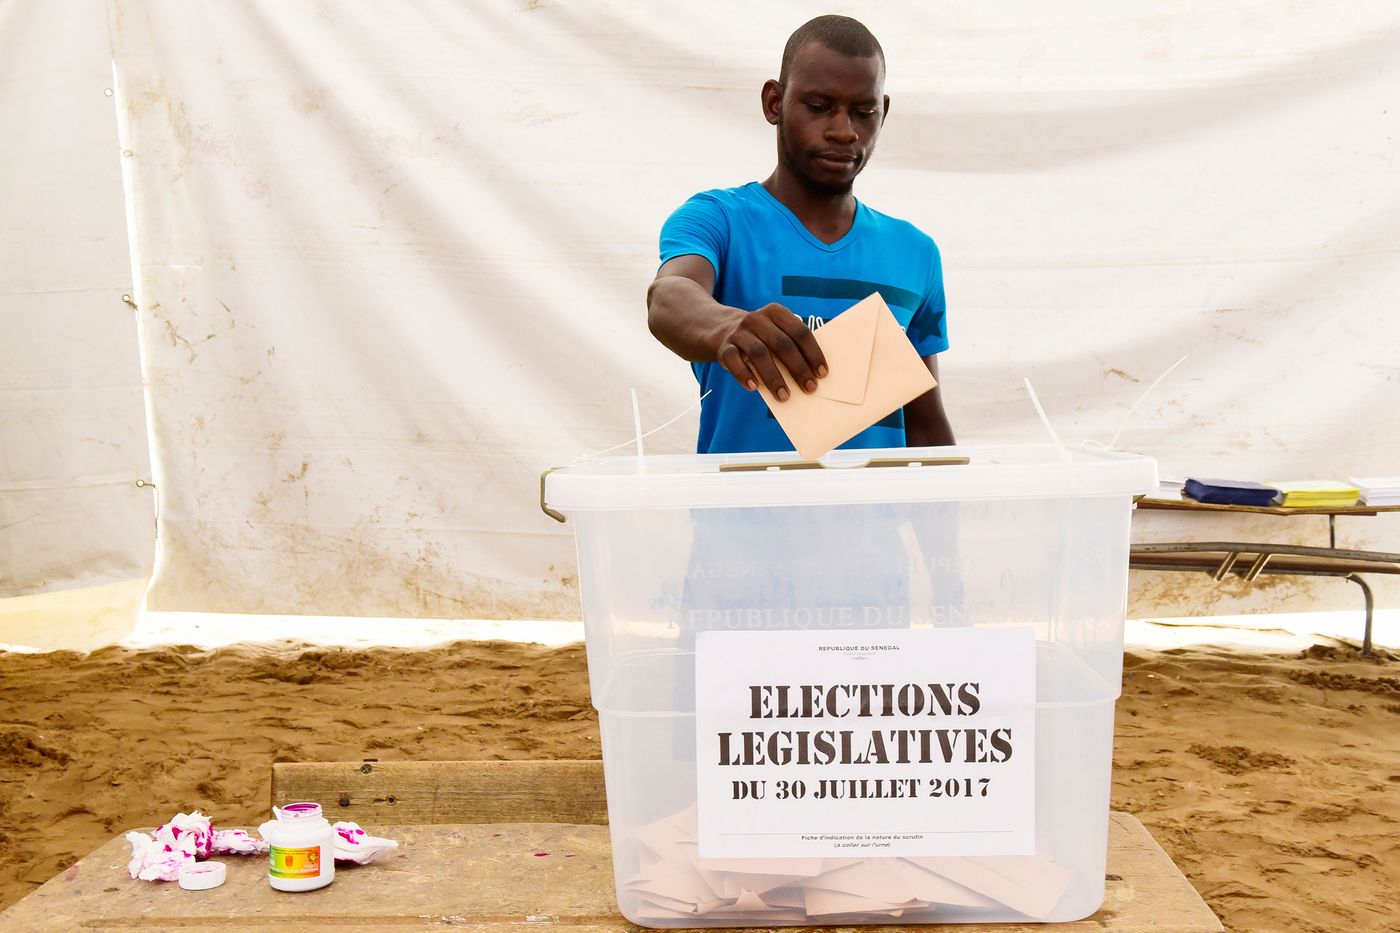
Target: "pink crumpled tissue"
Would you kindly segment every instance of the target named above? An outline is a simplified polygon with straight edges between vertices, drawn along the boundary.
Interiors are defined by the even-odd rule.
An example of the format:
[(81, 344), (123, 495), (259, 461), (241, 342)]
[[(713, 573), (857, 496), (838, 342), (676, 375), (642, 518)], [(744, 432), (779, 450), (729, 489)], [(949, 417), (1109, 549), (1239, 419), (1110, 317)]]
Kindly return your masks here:
[(179, 813), (168, 822), (158, 827), (153, 834), (130, 832), (124, 837), (132, 844), (133, 852), (127, 869), (133, 879), (171, 881), (177, 881), (180, 869), (210, 855), (214, 834), (210, 820), (198, 811), (187, 814)]
[(246, 830), (236, 829), (214, 831), (211, 846), (211, 854), (248, 855), (266, 855), (269, 851), (270, 845), (265, 841), (252, 837)]
[[(152, 833), (128, 832), (125, 837), (132, 846), (132, 855), (127, 868), (131, 878), (149, 881), (177, 881), (181, 868), (212, 855), (266, 855), (270, 845), (240, 829), (218, 830), (213, 828), (210, 818), (195, 810), (189, 814), (179, 813)], [(335, 861), (366, 865), (382, 853), (399, 846), (394, 840), (369, 835), (355, 822), (336, 822)]]
[(381, 854), (398, 847), (397, 841), (391, 839), (369, 835), (355, 822), (337, 822), (332, 825), (337, 834), (334, 845), (334, 855), (336, 862), (348, 862), (354, 864), (368, 864)]

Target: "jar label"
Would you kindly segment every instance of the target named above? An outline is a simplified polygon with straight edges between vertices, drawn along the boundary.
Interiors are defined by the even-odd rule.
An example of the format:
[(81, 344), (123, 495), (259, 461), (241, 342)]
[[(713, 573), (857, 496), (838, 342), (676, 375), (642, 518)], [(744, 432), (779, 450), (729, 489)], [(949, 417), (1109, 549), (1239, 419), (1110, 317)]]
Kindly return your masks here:
[(295, 848), (271, 846), (269, 853), (269, 872), (272, 877), (286, 879), (302, 879), (319, 877), (321, 873), (321, 846), (316, 846)]

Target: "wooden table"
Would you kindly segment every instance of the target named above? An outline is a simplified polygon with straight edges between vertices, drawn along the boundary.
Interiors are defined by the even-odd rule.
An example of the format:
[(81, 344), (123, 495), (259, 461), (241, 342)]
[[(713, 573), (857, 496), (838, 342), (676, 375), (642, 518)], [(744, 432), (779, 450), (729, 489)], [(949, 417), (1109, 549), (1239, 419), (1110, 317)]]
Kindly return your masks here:
[[(175, 884), (132, 881), (125, 871), (130, 847), (120, 835), (60, 874), (0, 915), (0, 930), (7, 931), (228, 931), (391, 931), (424, 927), (515, 933), (521, 926), (566, 928), (571, 932), (637, 930), (616, 909), (608, 830), (604, 825), (533, 824), (385, 825), (374, 831), (400, 841), (401, 847), (374, 864), (340, 870), (329, 888), (294, 894), (272, 891), (267, 882), (264, 857), (220, 857), (228, 866), (228, 881), (210, 891), (184, 891)], [(932, 929), (1000, 933), (1148, 931), (1155, 933), (1218, 933), (1223, 927), (1137, 818), (1114, 812), (1110, 822), (1107, 890), (1104, 907), (1089, 920), (1064, 924), (948, 925)]]
[(1329, 543), (1325, 547), (1248, 542), (1204, 541), (1139, 544), (1131, 548), (1130, 569), (1210, 573), (1217, 582), (1232, 573), (1251, 583), (1261, 575), (1294, 575), (1332, 577), (1356, 583), (1363, 592), (1365, 610), (1362, 645), (1363, 653), (1371, 654), (1374, 596), (1362, 574), (1400, 574), (1400, 553), (1336, 548), (1336, 519), (1340, 516), (1373, 516), (1382, 512), (1400, 511), (1400, 506), (1363, 505), (1335, 507), (1240, 506), (1203, 503), (1188, 498), (1146, 497), (1137, 500), (1138, 509), (1206, 513), (1266, 514), (1283, 516), (1320, 515), (1328, 517)]

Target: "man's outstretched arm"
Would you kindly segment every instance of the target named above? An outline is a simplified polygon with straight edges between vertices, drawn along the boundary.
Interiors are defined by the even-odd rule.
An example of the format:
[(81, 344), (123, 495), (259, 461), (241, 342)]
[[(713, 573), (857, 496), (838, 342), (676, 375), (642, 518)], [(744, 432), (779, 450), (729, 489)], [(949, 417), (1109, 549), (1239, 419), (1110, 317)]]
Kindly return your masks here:
[(654, 336), (674, 353), (691, 362), (717, 362), (745, 387), (753, 391), (761, 380), (781, 402), (789, 397), (789, 389), (773, 360), (779, 359), (806, 392), (815, 391), (817, 379), (827, 374), (826, 361), (810, 330), (796, 315), (781, 305), (771, 304), (752, 312), (723, 305), (713, 299), (714, 271), (708, 260), (698, 255), (681, 255), (666, 262), (659, 270), (647, 294), (649, 328)]
[(941, 395), (942, 381), (939, 376), (936, 354), (924, 357), (926, 365), (940, 385), (910, 402), (904, 407), (906, 440), (906, 446), (913, 447), (951, 446), (955, 443), (953, 432), (944, 409)]

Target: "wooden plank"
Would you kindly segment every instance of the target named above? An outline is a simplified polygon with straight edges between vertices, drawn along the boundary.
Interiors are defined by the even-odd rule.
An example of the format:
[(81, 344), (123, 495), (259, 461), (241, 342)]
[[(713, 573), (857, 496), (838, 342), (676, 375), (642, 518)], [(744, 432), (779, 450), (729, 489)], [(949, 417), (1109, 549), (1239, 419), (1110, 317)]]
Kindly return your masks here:
[(131, 847), (119, 836), (71, 867), (0, 915), (0, 930), (77, 933), (141, 930), (299, 930), (321, 926), (345, 930), (395, 930), (406, 927), (489, 929), (505, 933), (513, 925), (541, 915), (564, 915), (621, 929), (622, 920), (612, 899), (613, 883), (607, 827), (534, 823), (509, 825), (369, 825), (370, 832), (397, 840), (401, 846), (366, 867), (338, 868), (331, 886), (302, 893), (278, 892), (268, 886), (266, 857), (219, 857), (227, 867), (227, 883), (216, 889), (194, 892), (182, 890), (176, 884), (132, 881), (125, 870)]
[(366, 825), (389, 823), (510, 823), (607, 824), (607, 811), (601, 760), (531, 760), (521, 761), (393, 761), (274, 763), (272, 777), (272, 803), (279, 806), (302, 800), (320, 802), (329, 820), (351, 820)]
[(1111, 812), (1110, 817), (1105, 905), (1089, 920), (1099, 920), (1104, 931), (1152, 931), (1156, 933), (1216, 933), (1225, 929), (1185, 876), (1137, 818), (1125, 812)]
[[(218, 889), (188, 892), (173, 884), (130, 881), (125, 870), (130, 847), (119, 835), (1, 914), (0, 930), (104, 933), (165, 930), (268, 931), (272, 930), (359, 931), (449, 927), (479, 933), (514, 933), (524, 924), (613, 933), (637, 930), (617, 912), (607, 827), (539, 824), (375, 825), (371, 830), (398, 840), (402, 846), (373, 865), (339, 870), (332, 886), (296, 895), (273, 891), (266, 882), (266, 860), (256, 857), (224, 857), (229, 881)], [(1110, 816), (1107, 891), (1103, 907), (1089, 919), (1065, 924), (963, 924), (929, 927), (942, 933), (1221, 933), (1221, 924), (1136, 818), (1116, 812)], [(833, 933), (836, 928), (806, 928)]]

